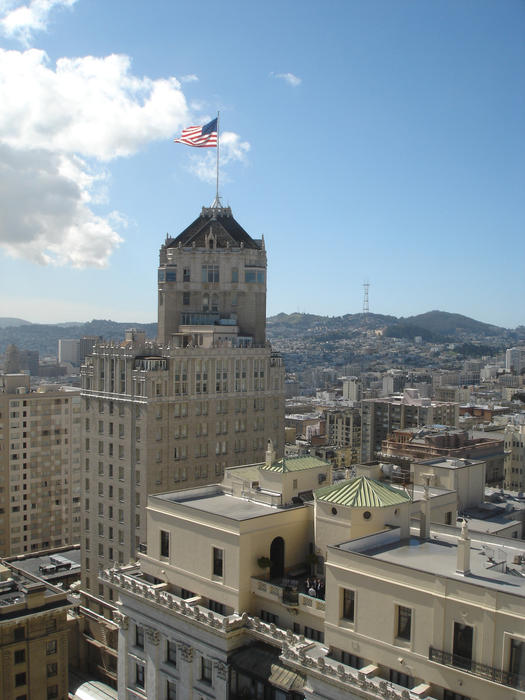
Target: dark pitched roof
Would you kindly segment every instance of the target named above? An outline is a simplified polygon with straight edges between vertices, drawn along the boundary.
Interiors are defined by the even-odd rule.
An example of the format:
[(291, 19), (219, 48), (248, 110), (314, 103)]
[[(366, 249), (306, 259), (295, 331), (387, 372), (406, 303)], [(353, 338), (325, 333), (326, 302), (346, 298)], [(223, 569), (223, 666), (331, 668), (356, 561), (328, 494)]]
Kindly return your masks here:
[(260, 249), (260, 244), (253, 239), (238, 223), (233, 217), (230, 207), (210, 208), (203, 207), (201, 215), (180, 234), (176, 238), (168, 240), (167, 247), (176, 247), (180, 244), (185, 247), (195, 246), (200, 247), (206, 247), (206, 237), (212, 232), (216, 241), (216, 247), (220, 248), (233, 247), (239, 247), (242, 242), (244, 248)]

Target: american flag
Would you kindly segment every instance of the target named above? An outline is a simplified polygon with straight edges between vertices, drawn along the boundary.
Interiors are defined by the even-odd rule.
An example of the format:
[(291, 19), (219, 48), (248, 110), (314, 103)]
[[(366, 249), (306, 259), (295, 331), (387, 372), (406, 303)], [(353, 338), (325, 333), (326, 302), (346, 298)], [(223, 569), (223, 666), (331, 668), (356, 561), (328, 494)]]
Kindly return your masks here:
[(180, 138), (175, 139), (174, 142), (181, 143), (194, 147), (217, 147), (217, 117), (204, 126), (191, 126), (182, 130)]

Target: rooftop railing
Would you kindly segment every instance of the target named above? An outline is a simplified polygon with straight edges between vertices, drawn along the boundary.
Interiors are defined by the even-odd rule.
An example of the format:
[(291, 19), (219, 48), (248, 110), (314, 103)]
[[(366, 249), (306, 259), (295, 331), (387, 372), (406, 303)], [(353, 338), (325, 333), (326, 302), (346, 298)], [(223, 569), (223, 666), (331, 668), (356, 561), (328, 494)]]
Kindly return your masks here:
[(509, 672), (484, 664), (476, 662), (471, 659), (430, 647), (429, 652), (429, 660), (439, 663), (443, 665), (460, 669), (465, 670), (474, 675), (490, 680), (494, 682), (521, 690), (525, 690), (525, 675)]

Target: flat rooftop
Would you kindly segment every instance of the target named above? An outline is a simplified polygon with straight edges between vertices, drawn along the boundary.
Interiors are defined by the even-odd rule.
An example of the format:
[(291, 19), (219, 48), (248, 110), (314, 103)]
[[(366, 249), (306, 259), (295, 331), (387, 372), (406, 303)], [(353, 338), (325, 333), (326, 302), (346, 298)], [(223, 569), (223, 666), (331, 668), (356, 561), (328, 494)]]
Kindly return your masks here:
[[(522, 565), (513, 563), (514, 556), (519, 554), (525, 557), (525, 543), (506, 539), (499, 545), (493, 544), (487, 545), (472, 532), (471, 537), (470, 574), (465, 576), (456, 572), (457, 550), (457, 536), (431, 532), (431, 540), (426, 540), (413, 536), (402, 540), (382, 542), (373, 536), (340, 544), (336, 547), (341, 550), (359, 554), (396, 565), (434, 575), (463, 581), (467, 583), (493, 589), (510, 594), (525, 597), (525, 577), (522, 570)], [(371, 544), (370, 548), (365, 547), (367, 538)], [(502, 570), (506, 560), (506, 571)]]
[(418, 465), (425, 465), (454, 470), (469, 467), (474, 465), (483, 464), (486, 460), (481, 459), (451, 458), (438, 457), (436, 458), (420, 461), (419, 460)]
[(295, 507), (303, 507), (303, 504), (281, 508), (267, 504), (234, 496), (224, 492), (219, 486), (213, 487), (202, 487), (198, 489), (190, 489), (186, 491), (161, 494), (149, 497), (179, 504), (192, 509), (238, 521), (242, 521), (275, 513)]
[[(48, 581), (56, 585), (63, 578), (76, 574), (80, 577), (81, 565), (81, 555), (80, 548), (77, 547), (66, 550), (47, 554), (30, 554), (26, 556), (18, 558), (8, 558), (6, 561), (14, 566), (18, 569)], [(60, 568), (52, 572), (47, 573), (42, 571), (40, 567), (53, 565), (52, 558), (57, 556), (57, 555), (70, 562), (70, 568)]]

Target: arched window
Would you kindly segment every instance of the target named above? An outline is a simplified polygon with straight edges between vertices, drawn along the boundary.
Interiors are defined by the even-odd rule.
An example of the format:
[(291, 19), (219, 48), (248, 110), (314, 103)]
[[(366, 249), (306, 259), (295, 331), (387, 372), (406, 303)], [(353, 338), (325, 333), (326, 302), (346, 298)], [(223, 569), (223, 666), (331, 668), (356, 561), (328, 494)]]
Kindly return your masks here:
[(282, 537), (276, 537), (272, 542), (270, 548), (270, 558), (271, 562), (270, 577), (272, 579), (278, 579), (284, 577), (284, 552), (285, 544)]

